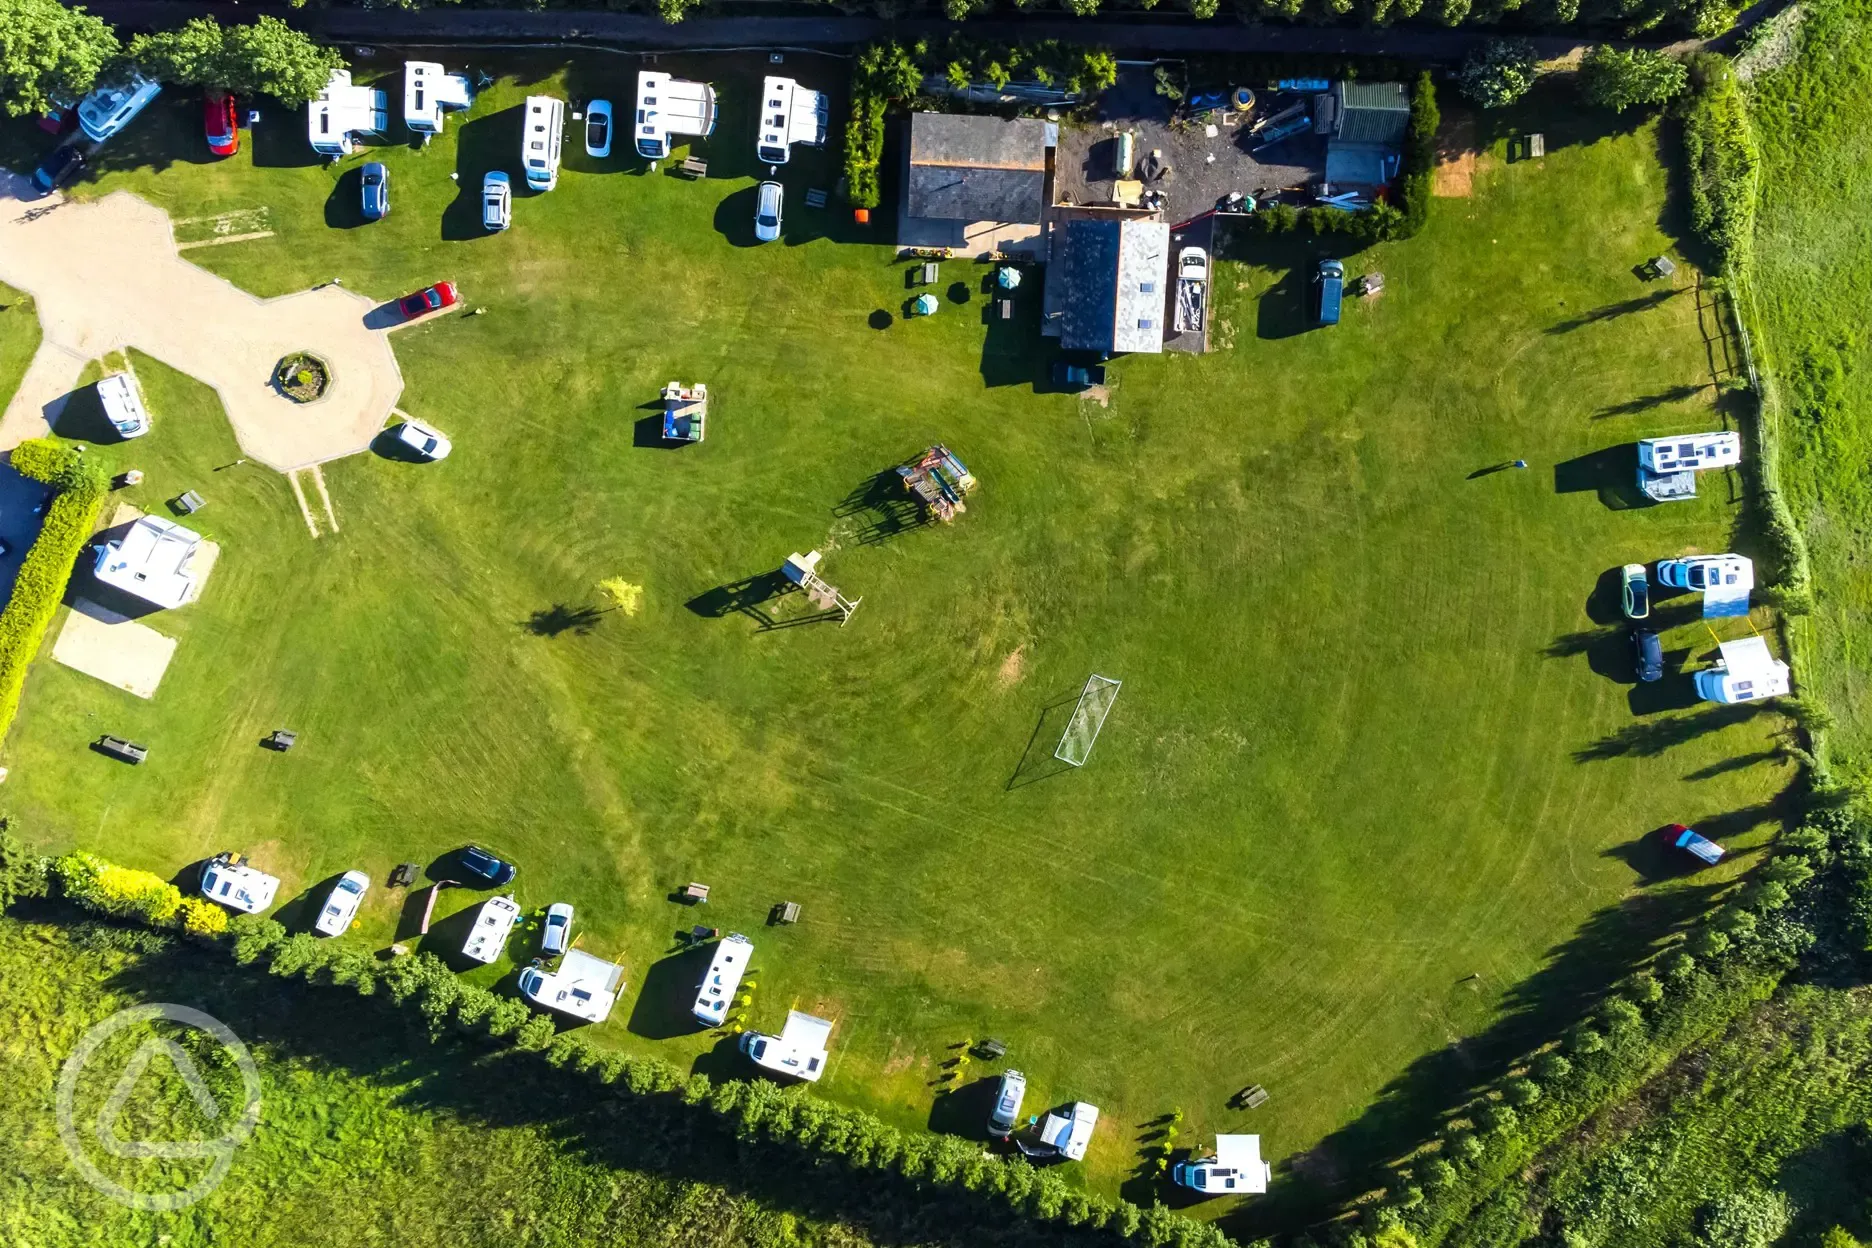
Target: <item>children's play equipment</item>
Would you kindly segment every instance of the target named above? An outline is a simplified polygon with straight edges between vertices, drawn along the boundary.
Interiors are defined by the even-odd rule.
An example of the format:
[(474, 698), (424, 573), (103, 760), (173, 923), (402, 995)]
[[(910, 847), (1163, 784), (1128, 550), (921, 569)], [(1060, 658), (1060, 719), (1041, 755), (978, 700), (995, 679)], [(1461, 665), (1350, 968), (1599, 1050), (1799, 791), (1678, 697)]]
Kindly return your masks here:
[(1088, 678), (1055, 753), (1056, 758), (1075, 767), (1084, 765), (1121, 687), (1121, 681), (1094, 674)]
[(908, 491), (940, 520), (946, 523), (952, 521), (956, 514), (966, 510), (964, 496), (975, 489), (977, 482), (960, 460), (943, 445), (937, 444), (909, 463), (898, 466), (896, 470)]
[(661, 392), (664, 406), (663, 423), (663, 437), (666, 441), (687, 442), (701, 442), (704, 437), (708, 396), (707, 385), (700, 383), (688, 387), (672, 380)]
[(841, 616), (841, 628), (856, 610), (863, 598), (848, 599), (836, 588), (819, 577), (816, 571), (822, 553), (815, 550), (803, 556), (796, 552), (789, 554), (781, 570), (787, 580), (805, 591), (813, 604), (828, 612), (837, 611)]

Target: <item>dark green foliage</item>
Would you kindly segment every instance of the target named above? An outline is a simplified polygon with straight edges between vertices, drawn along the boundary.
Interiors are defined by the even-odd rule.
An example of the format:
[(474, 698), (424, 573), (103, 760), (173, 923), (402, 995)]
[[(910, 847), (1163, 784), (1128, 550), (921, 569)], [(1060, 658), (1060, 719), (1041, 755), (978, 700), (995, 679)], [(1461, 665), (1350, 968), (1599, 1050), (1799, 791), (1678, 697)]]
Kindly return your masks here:
[(1465, 59), (1458, 76), (1459, 89), (1466, 98), (1483, 109), (1503, 107), (1520, 99), (1531, 88), (1538, 73), (1538, 57), (1531, 43), (1520, 39), (1492, 39)]
[(1667, 54), (1653, 49), (1621, 49), (1602, 44), (1591, 48), (1583, 58), (1579, 74), (1580, 88), (1588, 103), (1620, 112), (1635, 106), (1664, 104), (1682, 94), (1689, 82), (1684, 64)]
[(1739, 83), (1727, 59), (1712, 53), (1697, 53), (1685, 61), (1691, 88), (1685, 104), (1682, 129), (1685, 170), (1692, 228), (1725, 265), (1743, 264), (1753, 230), (1759, 161)]
[(50, 885), (50, 861), (47, 857), (31, 852), (10, 829), (8, 820), (0, 817), (0, 911), (4, 911), (17, 900), (42, 898), (47, 895)]
[(251, 25), (222, 26), (211, 17), (196, 18), (177, 29), (135, 36), (127, 50), (127, 59), (153, 77), (171, 84), (230, 89), (243, 95), (268, 94), (289, 107), (304, 105), (324, 89), (332, 71), (347, 64), (336, 49), (316, 42), (275, 17), (261, 16)]

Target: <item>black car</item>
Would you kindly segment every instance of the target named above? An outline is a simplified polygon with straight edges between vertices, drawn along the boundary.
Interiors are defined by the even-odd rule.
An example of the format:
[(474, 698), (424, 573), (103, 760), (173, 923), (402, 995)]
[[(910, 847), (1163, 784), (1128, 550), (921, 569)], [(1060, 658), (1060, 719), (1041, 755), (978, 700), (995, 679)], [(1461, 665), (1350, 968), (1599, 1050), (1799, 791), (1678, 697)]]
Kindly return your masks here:
[(1639, 681), (1648, 683), (1661, 679), (1664, 671), (1663, 651), (1659, 637), (1655, 632), (1634, 629), (1631, 633), (1631, 642), (1635, 671)]
[(85, 167), (86, 157), (76, 144), (66, 144), (54, 148), (43, 157), (32, 174), (33, 185), (40, 191), (48, 193), (72, 180)]
[(500, 887), (510, 882), (516, 874), (515, 866), (505, 862), (488, 852), (476, 846), (469, 846), (460, 852), (460, 861), (465, 871), (485, 887)]

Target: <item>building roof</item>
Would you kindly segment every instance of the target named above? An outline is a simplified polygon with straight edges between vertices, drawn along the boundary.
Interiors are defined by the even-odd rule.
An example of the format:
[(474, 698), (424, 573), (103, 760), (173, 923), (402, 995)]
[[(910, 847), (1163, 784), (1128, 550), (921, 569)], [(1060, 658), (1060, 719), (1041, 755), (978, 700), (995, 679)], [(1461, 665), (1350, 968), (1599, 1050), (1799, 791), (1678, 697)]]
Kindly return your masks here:
[(1062, 226), (1064, 285), (1060, 344), (1067, 351), (1159, 352), (1162, 348), (1168, 274), (1170, 229), (1167, 223), (1135, 219), (1075, 219)]
[(1410, 106), (1409, 93), (1402, 83), (1383, 82), (1369, 83), (1340, 81), (1334, 88), (1335, 101), (1338, 106), (1337, 129), (1333, 137), (1347, 143), (1396, 145), (1402, 142), (1408, 129)]
[(1045, 194), (1046, 123), (1033, 119), (1006, 119), (992, 116), (918, 113), (912, 115), (908, 162), (908, 214), (914, 217), (1018, 223), (1039, 223)]

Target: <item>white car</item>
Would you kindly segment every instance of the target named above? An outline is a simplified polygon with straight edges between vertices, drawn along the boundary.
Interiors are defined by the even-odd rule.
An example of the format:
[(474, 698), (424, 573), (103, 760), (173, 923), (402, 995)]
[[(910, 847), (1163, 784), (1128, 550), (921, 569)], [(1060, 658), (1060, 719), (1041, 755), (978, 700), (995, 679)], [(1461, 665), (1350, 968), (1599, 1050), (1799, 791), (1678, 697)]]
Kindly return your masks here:
[(340, 936), (350, 927), (363, 898), (370, 885), (369, 877), (361, 871), (349, 870), (342, 876), (331, 891), (314, 925), (316, 931), (327, 936)]
[(160, 84), (138, 73), (131, 73), (127, 79), (98, 87), (84, 97), (77, 109), (80, 127), (89, 140), (101, 143), (117, 133), (140, 113), (161, 91)]
[(780, 183), (773, 181), (764, 181), (758, 185), (755, 214), (755, 237), (760, 242), (776, 241), (779, 237), (781, 229), (783, 198), (783, 189)]
[(496, 170), (487, 172), (484, 178), (482, 190), (482, 224), (487, 231), (505, 231), (511, 223), (511, 183), (509, 175), (503, 171)]
[(210, 900), (245, 913), (259, 913), (272, 905), (280, 881), (250, 866), (232, 862), (229, 855), (221, 855), (210, 862), (202, 872), (201, 893)]
[(586, 110), (584, 143), (587, 155), (597, 158), (606, 158), (610, 155), (613, 136), (613, 110), (609, 100), (597, 99), (590, 102)]
[(449, 439), (439, 431), (413, 420), (406, 420), (396, 431), (396, 440), (428, 461), (437, 461), (447, 457), (453, 449)]
[(568, 903), (555, 903), (548, 908), (541, 940), (541, 953), (545, 956), (559, 956), (565, 953), (569, 945), (569, 933), (574, 914), (574, 907)]

